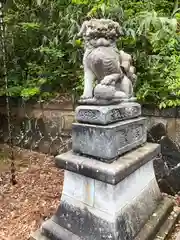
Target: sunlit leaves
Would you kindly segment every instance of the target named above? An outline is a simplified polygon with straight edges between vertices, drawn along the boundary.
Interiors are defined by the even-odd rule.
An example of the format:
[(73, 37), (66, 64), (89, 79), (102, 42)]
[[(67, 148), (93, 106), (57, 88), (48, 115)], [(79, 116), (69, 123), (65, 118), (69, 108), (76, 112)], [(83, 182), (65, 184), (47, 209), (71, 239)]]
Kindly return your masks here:
[(26, 98), (27, 99), (39, 94), (40, 93), (40, 89), (36, 87), (33, 88), (31, 87), (29, 88), (24, 88), (21, 92), (21, 97)]
[(88, 0), (72, 0), (72, 3), (77, 4), (88, 4)]

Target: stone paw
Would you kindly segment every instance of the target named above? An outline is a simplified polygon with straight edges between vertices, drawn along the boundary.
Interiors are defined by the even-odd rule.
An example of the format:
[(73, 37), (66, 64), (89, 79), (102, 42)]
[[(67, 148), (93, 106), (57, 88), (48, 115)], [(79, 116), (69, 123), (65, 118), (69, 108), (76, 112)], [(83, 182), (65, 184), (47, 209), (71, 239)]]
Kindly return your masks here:
[(113, 81), (112, 77), (108, 76), (104, 77), (104, 79), (99, 83), (102, 85), (111, 85)]
[(93, 98), (92, 95), (85, 95), (83, 94), (80, 98), (81, 100), (92, 99)]
[(117, 98), (123, 98), (127, 99), (128, 97), (124, 92), (120, 91), (116, 91), (115, 94), (115, 98), (119, 99)]
[(112, 83), (108, 80), (110, 79), (104, 79), (99, 83), (102, 85), (110, 85)]

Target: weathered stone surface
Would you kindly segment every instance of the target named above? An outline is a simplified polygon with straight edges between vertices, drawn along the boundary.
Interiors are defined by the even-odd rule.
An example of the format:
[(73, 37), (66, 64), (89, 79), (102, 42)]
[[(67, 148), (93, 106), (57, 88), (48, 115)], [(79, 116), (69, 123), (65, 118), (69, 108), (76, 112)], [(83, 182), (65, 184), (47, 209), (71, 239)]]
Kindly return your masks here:
[[(86, 204), (90, 206), (93, 206), (94, 204), (95, 198), (94, 200), (95, 188), (95, 180), (91, 178), (87, 177), (86, 177), (82, 175), (67, 171), (65, 171), (64, 180), (63, 193), (68, 196), (85, 203)], [(78, 189), (77, 187), (78, 185)]]
[[(152, 180), (149, 185), (145, 188), (137, 198), (131, 200), (122, 211), (122, 215), (119, 215), (118, 222), (120, 223), (118, 224), (119, 230), (119, 238), (116, 239), (134, 240), (135, 237), (145, 224), (156, 209), (158, 205), (162, 199), (162, 197), (158, 186), (156, 180)], [(122, 227), (126, 231), (121, 231), (121, 225)]]
[[(84, 73), (84, 89), (82, 99), (86, 101), (88, 99), (93, 99), (110, 101), (116, 99), (129, 98), (133, 96), (133, 88), (136, 82), (137, 78), (135, 72), (135, 68), (132, 64), (132, 59), (131, 55), (127, 54), (123, 50), (119, 51), (117, 47), (116, 42), (118, 38), (121, 34), (121, 28), (118, 22), (115, 22), (109, 19), (92, 19), (88, 21), (84, 21), (80, 30), (79, 35), (84, 38), (85, 44), (85, 51), (83, 59)], [(94, 79), (96, 79), (97, 85), (93, 86)]]
[[(129, 202), (116, 214), (113, 212), (107, 213), (96, 208), (91, 207), (79, 201), (77, 201), (67, 196), (63, 195), (61, 200), (61, 204), (57, 212), (51, 220), (51, 225), (53, 221), (57, 227), (58, 225), (72, 233), (76, 236), (80, 236), (80, 239), (87, 240), (91, 239), (96, 240), (105, 240), (109, 239), (113, 240), (117, 240), (121, 239), (126, 240), (133, 240), (134, 238), (153, 212), (157, 206), (161, 199), (161, 195), (158, 188), (156, 181), (151, 181), (147, 187), (134, 199)], [(51, 232), (54, 231), (52, 227), (51, 228), (47, 226), (47, 223), (42, 225), (43, 232), (48, 236), (52, 236)], [(64, 238), (55, 238), (51, 237), (51, 240), (58, 239), (64, 240)], [(61, 236), (61, 232), (59, 232), (59, 236)]]
[[(173, 205), (174, 205), (172, 200), (168, 198), (164, 198), (163, 201), (162, 200), (153, 214), (149, 219), (145, 225), (143, 227), (136, 237), (135, 240), (150, 240), (154, 239), (157, 240), (161, 239), (164, 240), (167, 238), (163, 238), (159, 231), (163, 230), (162, 229), (161, 227), (165, 222), (166, 224), (166, 220), (170, 220), (171, 216), (170, 217), (170, 213), (173, 209)], [(164, 234), (166, 231), (166, 234), (168, 230), (167, 225), (165, 229), (164, 230)]]
[(148, 131), (147, 138), (148, 142), (159, 143), (161, 146), (161, 155), (155, 160), (154, 165), (157, 179), (162, 192), (165, 192), (169, 194), (174, 195), (180, 191), (180, 151), (179, 138), (180, 140), (179, 133), (179, 118), (152, 117), (147, 118), (148, 124), (147, 123)]
[(153, 166), (153, 160), (145, 164), (138, 169), (127, 177), (117, 184), (113, 185), (87, 177), (82, 175), (67, 171), (65, 171), (64, 185), (63, 190), (63, 195), (84, 203), (85, 204), (100, 210), (101, 211), (106, 212), (110, 214), (116, 214), (122, 209), (130, 202), (134, 199), (141, 194), (141, 193), (152, 181), (156, 181)]
[(73, 124), (72, 133), (72, 148), (74, 152), (83, 154), (99, 158), (99, 160), (110, 162), (116, 158), (124, 153), (129, 151), (141, 145), (146, 142), (147, 135), (146, 126), (146, 118), (138, 118), (136, 119), (128, 120), (121, 122), (116, 123), (105, 126), (100, 126), (87, 124), (75, 123)]
[[(164, 198), (158, 205), (157, 209), (155, 211), (151, 216), (149, 219), (135, 238), (135, 240), (151, 240), (153, 239), (158, 240), (162, 238), (163, 239), (167, 238), (171, 232), (172, 228), (176, 222), (180, 215), (179, 210), (174, 212), (173, 209), (173, 202), (172, 200), (168, 198)], [(49, 229), (49, 231), (46, 230), (47, 233), (54, 228), (59, 229), (58, 232), (56, 240), (70, 240), (68, 239), (76, 240), (80, 240), (80, 238), (72, 238), (74, 236), (71, 232), (71, 238), (67, 238), (69, 236), (70, 232), (67, 230), (61, 227), (51, 220), (48, 220), (44, 225), (44, 229)], [(33, 240), (51, 240), (56, 238), (47, 238), (43, 235), (41, 230), (38, 230), (34, 235), (33, 233), (30, 239)], [(178, 234), (177, 235), (176, 240), (180, 240), (180, 233)]]
[(107, 124), (116, 122), (133, 118), (137, 117), (141, 115), (141, 108), (140, 104), (136, 103), (122, 103), (117, 105), (101, 106), (80, 106), (76, 108), (75, 116), (77, 121), (79, 122), (96, 124), (100, 124), (105, 125)]
[[(73, 239), (91, 240), (117, 240), (121, 239), (126, 240), (133, 240), (137, 234), (156, 208), (162, 197), (154, 175), (153, 160), (159, 152), (159, 145), (147, 143), (143, 146), (119, 158), (119, 160), (109, 164), (75, 154), (71, 152), (56, 157), (56, 164), (60, 162), (65, 164), (66, 167), (71, 169), (71, 172), (65, 170), (65, 175), (63, 191), (61, 198), (61, 203), (55, 215), (47, 222), (42, 225), (42, 233), (52, 240), (68, 240), (67, 235)], [(96, 180), (98, 174), (102, 175), (103, 172), (107, 177), (111, 178), (111, 183)], [(96, 178), (91, 178), (83, 176), (82, 171), (86, 174), (92, 173), (93, 166), (96, 174)], [(75, 171), (78, 173), (73, 173)]]
[[(47, 154), (56, 155), (60, 153), (60, 149), (62, 145), (65, 145), (65, 142), (69, 142), (71, 135), (71, 125), (73, 117), (73, 113), (69, 114), (67, 113), (61, 116), (61, 114), (55, 114), (59, 116), (53, 116), (53, 114), (47, 118), (41, 116), (40, 118), (30, 117), (27, 116), (22, 118), (16, 115), (12, 119), (12, 132), (13, 144), (20, 147), (37, 151)], [(0, 142), (8, 142), (9, 138), (7, 122), (7, 116), (0, 113)], [(68, 150), (68, 144), (67, 147), (65, 150)]]
[(98, 105), (103, 106), (103, 105), (105, 106), (113, 104), (118, 104), (124, 101), (121, 99), (114, 99), (110, 100), (100, 99), (93, 98), (89, 98), (87, 99), (81, 99), (77, 102), (81, 105), (96, 105), (94, 106)]
[(138, 100), (134, 97), (130, 97), (132, 98), (121, 99), (117, 99), (115, 98), (111, 100), (100, 99), (92, 98), (85, 99), (81, 99), (77, 102), (81, 105), (85, 105), (104, 106), (123, 103), (128, 102), (135, 102)]
[[(179, 219), (180, 215), (180, 209), (178, 207), (174, 207), (170, 214), (169, 215), (169, 211), (167, 211), (166, 218), (163, 224), (163, 226), (161, 223), (160, 228), (158, 234), (157, 234), (155, 239), (153, 240), (160, 240), (158, 239), (166, 240), (170, 237)], [(172, 199), (168, 199), (171, 201), (171, 206), (173, 203)], [(159, 219), (157, 220), (161, 220), (160, 217), (158, 217)]]
[(138, 169), (145, 164), (152, 160), (156, 158), (160, 152), (160, 144), (146, 143), (145, 145), (134, 150), (118, 158), (118, 160), (110, 164), (108, 163), (98, 161), (98, 160), (83, 156), (79, 156), (71, 151), (60, 155), (55, 158), (56, 166), (60, 168), (86, 176), (95, 179), (114, 185), (118, 183), (127, 177)]
[(179, 112), (180, 112), (178, 108), (173, 108), (161, 109), (161, 110), (151, 105), (143, 105), (142, 110), (142, 114), (145, 116), (163, 117), (172, 118), (176, 118), (178, 116), (179, 118)]
[[(64, 228), (57, 224), (53, 221), (51, 219), (49, 220), (43, 224), (43, 227), (41, 233), (42, 236), (46, 236), (49, 238), (47, 239), (41, 239), (44, 240), (81, 240), (81, 238)], [(42, 240), (38, 238), (34, 240)]]
[(114, 213), (116, 214), (128, 204), (132, 202), (132, 200), (137, 198), (147, 187), (149, 185), (153, 182), (156, 182), (153, 167), (152, 161), (143, 166), (132, 174), (130, 175), (122, 181), (115, 185), (111, 185), (100, 181), (95, 180), (94, 197), (94, 207), (104, 212), (106, 212), (110, 214)]
[(37, 230), (36, 232), (32, 233), (29, 240), (50, 240), (50, 239), (43, 235), (41, 231), (39, 230), (41, 229)]

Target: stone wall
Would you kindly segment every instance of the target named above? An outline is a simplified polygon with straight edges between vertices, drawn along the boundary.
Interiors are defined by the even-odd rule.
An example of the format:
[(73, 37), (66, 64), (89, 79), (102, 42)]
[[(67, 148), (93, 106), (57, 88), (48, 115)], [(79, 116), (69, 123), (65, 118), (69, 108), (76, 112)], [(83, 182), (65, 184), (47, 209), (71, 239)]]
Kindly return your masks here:
[(159, 183), (161, 190), (170, 194), (174, 195), (180, 191), (180, 108), (172, 108), (163, 110), (159, 110), (148, 106), (143, 106), (142, 114), (148, 118), (148, 141), (151, 142), (161, 143), (161, 149), (162, 157), (155, 161), (155, 165), (156, 173)]
[[(71, 131), (72, 123), (74, 120), (74, 109), (75, 107), (71, 99), (64, 98), (60, 100), (42, 104), (33, 102), (25, 103), (20, 100), (12, 100), (11, 103), (12, 126), (13, 144), (22, 147), (49, 154), (56, 155), (61, 152), (66, 150), (71, 147)], [(142, 115), (147, 117), (148, 121), (148, 141), (159, 143), (161, 144), (162, 156), (154, 162), (157, 177), (162, 191), (172, 194), (174, 194), (180, 191), (180, 108), (176, 108), (164, 110), (160, 110), (147, 106), (143, 106), (142, 111)], [(9, 138), (7, 123), (7, 115), (4, 100), (0, 99), (0, 142), (7, 142)]]
[[(11, 124), (13, 139), (13, 145), (49, 154), (55, 155), (61, 152), (66, 150), (70, 147), (71, 143), (71, 127), (74, 120), (74, 114), (72, 101), (68, 100), (64, 101), (59, 101), (51, 103), (45, 103), (43, 104), (30, 102), (26, 103), (21, 100), (17, 101), (12, 100), (10, 104), (11, 118)], [(4, 99), (0, 99), (0, 142), (8, 142), (9, 137), (8, 128), (7, 113)]]

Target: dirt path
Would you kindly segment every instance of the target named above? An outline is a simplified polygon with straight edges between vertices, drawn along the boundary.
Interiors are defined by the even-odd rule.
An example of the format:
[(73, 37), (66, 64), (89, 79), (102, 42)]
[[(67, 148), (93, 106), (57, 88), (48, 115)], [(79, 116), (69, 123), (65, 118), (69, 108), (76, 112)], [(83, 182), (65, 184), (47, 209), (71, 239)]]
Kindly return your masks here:
[(21, 151), (20, 149), (16, 150), (17, 185), (13, 186), (10, 183), (9, 162), (7, 157), (8, 153), (8, 147), (1, 144), (0, 149), (1, 154), (0, 159), (0, 240), (24, 240), (29, 238), (30, 233), (38, 228), (43, 220), (47, 218), (55, 212), (59, 202), (63, 181), (63, 171), (57, 169), (54, 165), (53, 158), (37, 153), (25, 150)]

